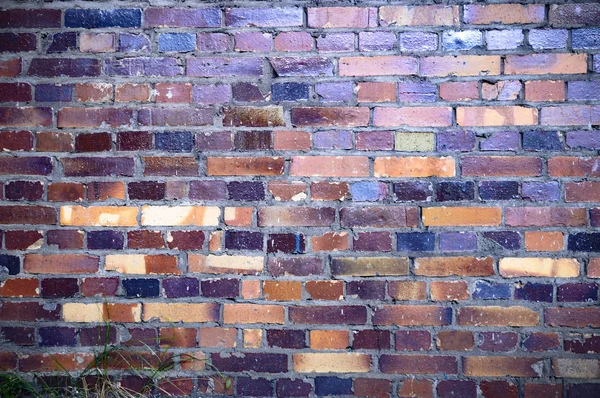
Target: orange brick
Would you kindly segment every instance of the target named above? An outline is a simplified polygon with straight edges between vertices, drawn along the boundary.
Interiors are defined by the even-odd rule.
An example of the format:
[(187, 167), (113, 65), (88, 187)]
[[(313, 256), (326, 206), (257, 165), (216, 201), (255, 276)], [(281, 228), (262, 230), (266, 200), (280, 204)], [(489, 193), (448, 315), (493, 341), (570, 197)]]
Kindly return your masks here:
[(410, 300), (427, 300), (427, 286), (425, 282), (417, 281), (389, 281), (388, 286), (389, 296), (396, 300), (401, 300), (405, 301)]
[(112, 206), (99, 206), (93, 207), (71, 206), (62, 206), (60, 209), (60, 224), (64, 226), (120, 226), (125, 227), (138, 225), (137, 219), (138, 211), (138, 207)]
[(302, 353), (300, 354), (293, 354), (292, 357), (295, 371), (301, 373), (326, 373), (330, 372), (341, 373), (350, 373), (369, 372), (371, 364), (371, 355), (355, 353)]
[(40, 292), (38, 279), (30, 278), (12, 278), (4, 281), (0, 283), (0, 297), (38, 297)]
[(284, 164), (284, 158), (278, 157), (257, 157), (253, 158), (243, 157), (226, 157), (222, 158), (210, 157), (207, 160), (207, 175), (222, 176), (229, 176), (262, 175), (266, 176), (279, 175), (283, 174)]
[(427, 77), (456, 76), (479, 76), (500, 75), (501, 56), (488, 56), (466, 55), (464, 56), (446, 56), (424, 57), (420, 59), (420, 75)]
[(305, 284), (305, 290), (310, 296), (313, 300), (343, 300), (344, 296), (344, 282), (342, 281), (314, 280), (316, 281), (307, 281)]
[(268, 181), (268, 189), (271, 193), (276, 201), (299, 201), (307, 199), (306, 190), (306, 183), (299, 181), (294, 181), (290, 182), (286, 181)]
[(539, 323), (539, 313), (529, 308), (517, 306), (508, 307), (490, 306), (474, 306), (472, 307), (463, 307), (459, 309), (457, 320), (457, 324), (463, 326), (537, 326)]
[(359, 102), (396, 102), (396, 83), (392, 82), (359, 82), (357, 85), (357, 94)]
[(190, 225), (197, 226), (217, 226), (221, 215), (220, 208), (216, 206), (142, 206), (141, 213), (141, 225), (146, 226), (186, 226)]
[(490, 276), (494, 275), (494, 261), (492, 257), (485, 257), (481, 258), (471, 257), (424, 257), (414, 259), (414, 271), (415, 275), (432, 276)]
[(589, 262), (588, 263), (586, 272), (588, 277), (591, 278), (600, 278), (600, 258), (595, 257), (597, 258), (590, 258)]
[(139, 101), (141, 102), (150, 101), (151, 89), (150, 85), (146, 84), (138, 84), (126, 83), (117, 85), (115, 89), (115, 102), (122, 102)]
[(167, 322), (171, 323), (178, 322), (190, 322), (194, 323), (211, 322), (216, 322), (219, 314), (219, 304), (215, 303), (184, 303), (173, 302), (169, 303), (143, 303), (143, 321), (147, 322), (156, 319), (162, 322)]
[(545, 80), (543, 81), (529, 81), (525, 82), (525, 97), (526, 101), (540, 102), (549, 101), (565, 101), (565, 82), (561, 80), (556, 81), (552, 80)]
[(339, 350), (346, 349), (349, 345), (348, 331), (342, 330), (312, 330), (309, 335), (310, 339), (310, 348), (317, 350)]
[(299, 131), (274, 131), (273, 135), (274, 139), (274, 150), (310, 150), (311, 146), (311, 137), (310, 133)]
[(469, 298), (468, 286), (467, 282), (463, 281), (432, 281), (430, 285), (430, 292), (432, 300), (437, 301), (444, 301), (465, 300)]
[(263, 330), (259, 329), (243, 329), (243, 344), (244, 348), (260, 348), (262, 344)]
[(197, 329), (193, 328), (168, 327), (166, 328), (160, 328), (159, 332), (160, 340), (160, 347), (185, 347), (189, 348), (196, 347)]
[(539, 74), (583, 74), (587, 72), (587, 54), (549, 54), (506, 55), (505, 68), (504, 73), (508, 75), (515, 74), (528, 74), (532, 75)]
[(531, 231), (525, 231), (525, 244), (526, 250), (531, 251), (560, 251), (564, 249), (564, 236), (562, 232), (553, 232)]
[(261, 294), (261, 280), (242, 280), (242, 285), (241, 292), (242, 298), (247, 299), (252, 299), (259, 298)]
[(404, 56), (374, 56), (372, 57), (341, 57), (339, 61), (339, 72), (340, 76), (386, 76), (413, 75), (417, 74), (418, 62), (416, 58)]
[(23, 267), (25, 272), (36, 274), (84, 274), (97, 273), (99, 266), (99, 258), (82, 254), (26, 254), (24, 260)]
[(580, 267), (579, 262), (575, 259), (567, 259), (537, 258), (525, 258), (522, 257), (518, 258), (502, 258), (499, 262), (499, 269), (500, 275), (507, 278), (514, 277), (541, 277), (564, 278), (575, 277), (579, 276), (579, 271)]
[(490, 226), (499, 225), (502, 221), (502, 209), (499, 207), (430, 207), (422, 209), (422, 219), (425, 226)]
[(541, 377), (543, 369), (543, 359), (537, 358), (522, 358), (508, 357), (489, 356), (485, 357), (464, 357), (463, 370), (466, 375), (472, 377)]
[(459, 22), (459, 6), (435, 5), (430, 6), (383, 6), (379, 8), (379, 20), (381, 26), (444, 26), (457, 25)]
[(211, 252), (219, 251), (222, 249), (223, 231), (211, 231), (210, 234), (208, 247)]
[(456, 108), (456, 116), (457, 124), (461, 126), (512, 126), (535, 125), (538, 123), (538, 113), (537, 109), (518, 106), (501, 106), (497, 107), (460, 107)]
[(280, 281), (270, 280), (268, 281), (264, 281), (263, 286), (263, 293), (265, 300), (284, 301), (301, 300), (302, 294), (302, 283), (299, 281)]
[(472, 332), (468, 331), (454, 331), (445, 330), (437, 332), (437, 345), (438, 349), (444, 350), (457, 351), (461, 351), (472, 350), (474, 346), (474, 337)]
[(404, 107), (400, 108), (376, 107), (373, 114), (373, 125), (380, 127), (408, 126), (417, 127), (439, 127), (450, 126), (452, 123), (452, 108), (448, 107)]
[(235, 304), (223, 304), (223, 320), (224, 324), (252, 324), (256, 323), (277, 324), (283, 324), (285, 321), (285, 316), (284, 307), (276, 305)]
[(468, 24), (519, 24), (540, 23), (544, 22), (545, 16), (544, 4), (534, 5), (508, 4), (490, 4), (486, 5), (470, 4), (464, 6), (464, 22)]
[(471, 82), (446, 82), (440, 83), (440, 98), (447, 101), (462, 101), (475, 100), (479, 98), (479, 94), (478, 83), (476, 80)]
[(237, 333), (237, 329), (233, 328), (213, 327), (206, 328), (199, 328), (199, 345), (202, 347), (225, 347), (232, 348), (236, 347)]
[(312, 249), (313, 252), (326, 251), (341, 251), (349, 249), (349, 237), (348, 233), (344, 231), (339, 233), (333, 232), (328, 232), (320, 236), (314, 236), (310, 238)]
[(357, 156), (293, 156), (291, 159), (290, 172), (290, 176), (332, 177), (364, 177), (369, 176), (369, 161), (367, 157)]
[(231, 226), (235, 226), (239, 227), (244, 226), (252, 226), (252, 221), (254, 208), (250, 207), (225, 207), (224, 212), (224, 221), (226, 225)]
[(156, 83), (155, 86), (155, 101), (161, 103), (191, 103), (192, 99), (192, 85), (188, 83)]
[(374, 177), (390, 177), (394, 178), (401, 177), (451, 177), (455, 176), (455, 162), (453, 157), (376, 157), (374, 164)]

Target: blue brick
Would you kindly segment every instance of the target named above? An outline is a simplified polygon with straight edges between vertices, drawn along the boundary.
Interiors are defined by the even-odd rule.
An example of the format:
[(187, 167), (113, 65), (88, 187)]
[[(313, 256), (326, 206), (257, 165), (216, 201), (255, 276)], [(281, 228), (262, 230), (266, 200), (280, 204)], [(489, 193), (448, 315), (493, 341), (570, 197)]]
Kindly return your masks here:
[(54, 101), (69, 102), (73, 96), (73, 86), (69, 84), (38, 84), (35, 88), (35, 100), (42, 102), (50, 102)]
[(120, 51), (125, 52), (145, 52), (149, 51), (150, 47), (150, 43), (148, 38), (142, 34), (135, 34), (121, 33), (119, 36), (119, 47)]
[(315, 380), (316, 396), (342, 395), (352, 395), (352, 379), (343, 379), (335, 377), (316, 377)]
[(587, 252), (600, 252), (600, 233), (578, 233), (574, 234), (570, 234), (568, 237), (568, 250), (572, 251)]
[(576, 29), (572, 31), (572, 45), (573, 49), (600, 49), (600, 28), (590, 28), (588, 29)]
[(3, 268), (7, 269), (9, 275), (17, 275), (20, 271), (20, 260), (18, 256), (7, 255), (5, 254), (0, 254), (0, 269)]
[(445, 251), (473, 251), (477, 250), (477, 235), (473, 232), (445, 232), (440, 234), (440, 250)]
[(505, 249), (510, 250), (516, 250), (520, 249), (521, 245), (521, 236), (518, 232), (512, 231), (495, 231), (491, 232), (484, 232), (483, 235), (486, 239), (488, 239), (496, 243)]
[(437, 85), (427, 82), (414, 82), (408, 81), (406, 82), (398, 82), (398, 100), (401, 102), (435, 102), (437, 97)]
[(553, 288), (554, 287), (550, 284), (532, 283), (528, 283), (515, 289), (514, 298), (518, 300), (523, 300), (539, 302), (552, 302)]
[(196, 38), (195, 34), (187, 33), (162, 33), (159, 38), (159, 50), (164, 52), (171, 51), (182, 52), (186, 52), (195, 51), (196, 47)]
[(435, 234), (426, 232), (417, 232), (413, 233), (397, 233), (397, 251), (413, 251), (417, 252), (424, 251), (433, 251), (435, 248)]
[(326, 131), (318, 131), (313, 134), (313, 145), (315, 149), (352, 149), (352, 138), (353, 134), (349, 131), (331, 130)]
[(249, 201), (264, 200), (265, 197), (264, 186), (262, 182), (244, 181), (234, 181), (227, 184), (228, 193), (231, 200), (244, 201)]
[(127, 298), (150, 297), (159, 297), (159, 281), (156, 279), (139, 279), (126, 279), (122, 280), (122, 284)]
[(193, 150), (194, 144), (193, 134), (190, 132), (160, 132), (156, 133), (155, 140), (157, 149), (166, 151), (175, 152), (190, 152)]
[(385, 183), (375, 182), (369, 182), (366, 181), (362, 182), (352, 183), (350, 190), (352, 195), (352, 201), (376, 201), (385, 199), (387, 192), (387, 187)]
[(226, 231), (225, 236), (225, 248), (229, 250), (263, 250), (263, 234), (260, 232), (238, 231)]
[(450, 131), (442, 131), (437, 134), (437, 148), (439, 152), (466, 151), (471, 151), (475, 148), (476, 142), (476, 136), (474, 131), (452, 130)]
[(458, 51), (469, 50), (478, 47), (482, 45), (482, 35), (481, 31), (475, 30), (469, 30), (465, 31), (447, 31), (443, 33), (442, 42), (444, 51)]
[(136, 28), (141, 26), (141, 21), (142, 13), (140, 9), (113, 9), (109, 10), (89, 9), (67, 9), (65, 12), (65, 27), (82, 28), (102, 28), (113, 27)]
[(273, 84), (271, 88), (272, 92), (272, 100), (276, 102), (281, 101), (294, 101), (309, 100), (309, 85), (304, 83), (290, 82), (284, 83), (277, 83)]
[(558, 132), (554, 131), (525, 131), (523, 134), (523, 149), (527, 150), (538, 151), (560, 150), (564, 150), (564, 145), (561, 140)]
[(495, 299), (509, 299), (511, 295), (510, 285), (506, 284), (502, 284), (492, 283), (485, 281), (476, 281), (472, 295), (474, 299), (490, 300)]
[(545, 49), (554, 49), (565, 48), (567, 44), (568, 35), (568, 31), (565, 29), (533, 29), (529, 31), (529, 42), (532, 47), (536, 50)]
[(474, 200), (475, 194), (475, 183), (471, 181), (447, 181), (438, 183), (436, 195), (437, 201), (443, 202), (446, 201), (455, 201)]
[(554, 181), (546, 182), (541, 182), (531, 181), (529, 182), (523, 182), (522, 187), (522, 198), (527, 200), (536, 201), (558, 201), (560, 198), (560, 188), (558, 182)]
[(237, 379), (237, 385), (236, 390), (238, 395), (243, 396), (253, 397), (272, 396), (273, 392), (272, 382), (268, 380), (263, 378), (259, 378), (255, 379), (248, 377), (241, 377)]
[(77, 344), (76, 337), (76, 329), (72, 328), (62, 327), (40, 327), (38, 331), (40, 338), (40, 346), (50, 347), (65, 346), (74, 346)]
[(479, 184), (479, 192), (481, 200), (506, 200), (515, 199), (519, 198), (519, 183), (516, 181), (484, 181)]
[(124, 234), (121, 232), (108, 230), (106, 231), (92, 231), (88, 232), (87, 239), (88, 249), (95, 250), (118, 250), (123, 249), (124, 245)]
[(568, 100), (596, 100), (600, 99), (600, 81), (595, 80), (593, 81), (576, 81), (568, 82), (568, 94), (567, 96)]

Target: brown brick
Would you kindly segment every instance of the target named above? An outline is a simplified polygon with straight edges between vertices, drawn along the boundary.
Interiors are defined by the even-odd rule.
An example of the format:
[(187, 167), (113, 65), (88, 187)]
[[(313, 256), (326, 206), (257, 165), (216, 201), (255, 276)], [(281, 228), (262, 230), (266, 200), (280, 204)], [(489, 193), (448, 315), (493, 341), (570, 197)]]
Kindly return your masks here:
[(198, 166), (194, 157), (176, 157), (142, 157), (144, 165), (144, 175), (149, 176), (197, 176), (199, 175)]
[(22, 69), (22, 65), (21, 58), (15, 58), (11, 59), (0, 61), (0, 77), (16, 77), (20, 74)]
[(36, 150), (39, 152), (72, 152), (74, 148), (72, 135), (70, 133), (50, 132), (36, 132), (36, 139), (37, 143)]
[(333, 257), (331, 260), (331, 273), (335, 276), (360, 276), (364, 277), (375, 276), (391, 276), (408, 275), (409, 271), (409, 259), (405, 257)]
[(355, 378), (353, 382), (353, 387), (354, 395), (358, 397), (388, 398), (390, 397), (391, 384), (391, 380), (384, 379), (362, 378)]
[(357, 96), (359, 102), (396, 102), (396, 83), (392, 82), (359, 82), (357, 85)]
[(96, 323), (109, 321), (116, 322), (140, 322), (141, 318), (141, 311), (142, 305), (138, 303), (128, 304), (130, 303), (92, 303), (88, 304), (80, 303), (64, 303), (62, 311), (62, 320), (66, 322), (87, 322)]
[(316, 350), (343, 350), (349, 347), (348, 331), (342, 330), (311, 330), (309, 334), (310, 344), (310, 348)]
[(456, 331), (445, 330), (437, 332), (437, 345), (438, 349), (442, 350), (457, 351), (463, 351), (472, 350), (474, 346), (474, 337), (472, 332), (466, 331)]
[(83, 184), (62, 182), (58, 182), (49, 184), (48, 189), (48, 201), (82, 201), (85, 197), (85, 188)]
[(283, 111), (282, 107), (276, 106), (270, 106), (261, 108), (249, 107), (225, 107), (223, 110), (223, 126), (243, 127), (271, 127), (284, 126), (285, 122), (283, 118)]
[(342, 300), (344, 297), (344, 282), (342, 281), (312, 280), (314, 281), (307, 281), (305, 284), (305, 290), (310, 296), (313, 300)]
[(588, 263), (587, 270), (587, 276), (590, 278), (600, 278), (600, 258), (594, 257), (596, 258), (590, 258)]
[(270, 207), (265, 207), (258, 210), (258, 227), (281, 226), (329, 226), (334, 222), (335, 212), (334, 208), (324, 207), (317, 208), (301, 207)]
[(113, 182), (95, 182), (87, 184), (87, 189), (88, 193), (87, 198), (90, 201), (105, 201), (111, 199), (125, 200), (125, 184), (120, 181), (115, 181)]
[(25, 254), (23, 269), (28, 273), (41, 274), (80, 274), (97, 273), (99, 266), (99, 258), (82, 254)]
[(399, 397), (404, 398), (433, 398), (433, 384), (431, 380), (423, 379), (417, 379), (412, 377), (403, 380), (398, 391)]
[(528, 308), (516, 306), (509, 307), (489, 306), (483, 306), (479, 307), (476, 306), (472, 307), (464, 307), (460, 308), (457, 317), (457, 324), (463, 326), (537, 326), (539, 322), (539, 316), (538, 312)]
[(556, 177), (600, 177), (600, 158), (596, 157), (586, 158), (559, 156), (548, 159), (548, 175)]
[(473, 377), (542, 377), (543, 365), (542, 359), (538, 358), (493, 357), (488, 356), (486, 357), (464, 357), (463, 368), (465, 375)]
[(284, 159), (280, 157), (260, 157), (256, 158), (238, 157), (233, 157), (215, 158), (209, 157), (207, 160), (207, 174), (219, 176), (236, 175), (263, 175), (267, 176), (283, 174), (284, 164)]
[[(348, 182), (334, 182), (325, 181), (321, 182), (311, 182), (310, 189), (311, 198), (313, 201), (317, 200), (332, 201), (336, 200), (341, 201), (346, 200), (350, 195), (350, 188)], [(307, 161), (310, 157), (304, 157), (302, 165), (311, 165)], [(346, 165), (341, 162), (337, 162), (339, 166), (343, 167)]]
[(293, 281), (271, 280), (269, 281), (264, 281), (263, 286), (263, 295), (265, 300), (280, 301), (297, 301), (302, 299), (302, 283), (299, 281)]
[(52, 126), (52, 109), (45, 107), (0, 107), (0, 126), (15, 127), (39, 127)]
[(344, 231), (339, 233), (333, 232), (328, 232), (320, 236), (314, 236), (310, 238), (312, 249), (313, 252), (326, 251), (343, 251), (349, 249), (349, 237), (348, 233)]
[(469, 298), (468, 284), (464, 281), (432, 281), (430, 284), (430, 289), (431, 299), (435, 301), (446, 301), (465, 300)]
[(415, 275), (433, 276), (490, 276), (494, 275), (494, 263), (493, 258), (489, 257), (424, 257), (414, 259), (414, 271)]
[(309, 325), (326, 324), (355, 325), (365, 325), (367, 318), (367, 314), (366, 307), (362, 306), (338, 306), (318, 306), (315, 305), (311, 306), (303, 306), (289, 307), (288, 311), (289, 315), (289, 320), (295, 324), (311, 324)]
[(355, 127), (368, 126), (370, 117), (369, 108), (365, 107), (297, 107), (291, 109), (291, 121), (293, 126), (306, 127), (310, 126), (317, 127), (331, 127), (335, 126), (344, 127)]
[(379, 8), (379, 20), (381, 26), (445, 26), (458, 25), (459, 21), (459, 6), (435, 5), (430, 6), (384, 6)]
[(553, 232), (531, 231), (525, 231), (525, 246), (526, 250), (531, 251), (560, 251), (564, 249), (564, 236), (562, 232)]
[(565, 82), (561, 80), (540, 80), (538, 81), (529, 81), (525, 82), (525, 97), (526, 101), (540, 102), (549, 101), (565, 101)]
[(427, 300), (427, 287), (425, 282), (421, 281), (390, 281), (388, 285), (388, 290), (389, 296), (396, 300), (401, 300), (405, 301), (410, 300)]
[(65, 371), (69, 372), (74, 371), (82, 371), (87, 365), (93, 361), (94, 357), (94, 353), (58, 353), (48, 354), (50, 353), (39, 354), (33, 353), (35, 354), (22, 354), (19, 358), (19, 370), (22, 372), (61, 372)]
[(0, 206), (0, 225), (5, 224), (30, 224), (34, 225), (47, 224), (56, 224), (57, 218), (56, 211), (53, 207), (37, 206)]
[(290, 176), (330, 177), (365, 177), (369, 175), (369, 162), (367, 157), (355, 156), (294, 156), (291, 158), (290, 171), (289, 169)]
[(272, 195), (276, 201), (296, 201), (303, 200), (307, 198), (306, 191), (306, 183), (299, 181), (293, 181), (289, 182), (284, 180), (273, 180), (268, 182), (267, 188)]
[(106, 83), (79, 83), (75, 85), (75, 96), (77, 101), (84, 102), (110, 102), (112, 98), (113, 94), (113, 88), (112, 84)]
[(32, 278), (16, 278), (12, 279), (8, 279), (0, 283), (0, 297), (11, 297), (15, 298), (30, 297), (39, 297), (40, 288), (39, 287), (39, 280)]

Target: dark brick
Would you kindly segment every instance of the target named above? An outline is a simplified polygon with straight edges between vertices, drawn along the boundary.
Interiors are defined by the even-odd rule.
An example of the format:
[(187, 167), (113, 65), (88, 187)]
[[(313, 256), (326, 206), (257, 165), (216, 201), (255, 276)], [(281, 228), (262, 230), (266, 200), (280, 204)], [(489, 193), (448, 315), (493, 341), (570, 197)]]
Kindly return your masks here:
[(20, 260), (18, 256), (9, 255), (5, 254), (0, 254), (0, 270), (4, 269), (8, 270), (8, 275), (17, 275), (20, 271)]
[(474, 289), (471, 296), (475, 299), (491, 300), (502, 299), (510, 299), (511, 295), (511, 290), (510, 285), (507, 284), (493, 283), (485, 281), (477, 281), (474, 286)]
[(4, 29), (7, 28), (61, 28), (61, 10), (57, 9), (37, 9), (12, 9), (0, 10), (0, 28)]
[(516, 287), (514, 294), (514, 298), (518, 300), (523, 300), (539, 302), (552, 302), (553, 291), (553, 287), (551, 284), (531, 283), (527, 283), (523, 285)]
[(75, 157), (73, 158), (61, 158), (60, 160), (63, 166), (65, 176), (81, 177), (90, 176), (133, 176), (135, 166), (132, 158), (115, 157), (111, 158), (105, 157)]
[(46, 52), (49, 53), (57, 53), (64, 52), (77, 49), (77, 32), (60, 32), (54, 34), (48, 38), (49, 43)]
[(141, 21), (142, 13), (140, 9), (130, 9), (115, 8), (107, 10), (89, 9), (69, 9), (65, 10), (65, 27), (82, 28), (106, 28), (111, 27), (134, 28), (141, 27)]
[(74, 346), (77, 344), (76, 339), (76, 329), (72, 328), (64, 327), (40, 327), (38, 331), (40, 338), (40, 346), (50, 347), (65, 346)]
[(241, 131), (234, 134), (234, 149), (242, 151), (251, 150), (268, 150), (272, 148), (272, 143), (271, 132), (267, 131)]
[(189, 191), (189, 198), (195, 200), (223, 200), (227, 198), (227, 184), (223, 181), (209, 180), (211, 181), (191, 181)]
[(588, 336), (587, 335), (581, 336), (574, 335), (573, 337), (578, 339), (576, 340), (565, 339), (564, 344), (564, 351), (580, 354), (596, 353), (600, 353), (600, 335), (596, 335)]
[[(31, 86), (27, 83), (0, 83), (0, 102), (26, 102), (32, 100), (32, 91)], [(36, 101), (40, 101), (36, 97)]]
[(119, 285), (119, 278), (89, 278), (89, 277), (82, 280), (81, 290), (84, 297), (101, 296), (115, 296), (117, 292)]
[(380, 252), (391, 251), (392, 247), (392, 238), (389, 232), (362, 232), (357, 234), (353, 242), (353, 247), (355, 251), (378, 251)]
[(6, 131), (0, 132), (0, 150), (21, 151), (28, 151), (33, 150), (34, 145), (33, 138), (33, 134), (29, 131)]
[(235, 298), (239, 296), (239, 279), (212, 279), (210, 280), (202, 280), (201, 285), (202, 294), (204, 297), (217, 298)]
[(155, 279), (139, 279), (126, 279), (122, 280), (122, 284), (127, 298), (146, 297), (159, 297), (159, 280)]
[(73, 85), (64, 84), (60, 85), (48, 84), (39, 84), (35, 86), (35, 100), (39, 102), (46, 102), (44, 101), (53, 102), (70, 102), (72, 99)]
[(41, 282), (41, 296), (45, 298), (64, 298), (73, 297), (78, 294), (79, 290), (78, 281), (76, 278), (51, 278), (49, 279), (43, 279)]
[(477, 387), (475, 381), (451, 380), (443, 380), (438, 383), (437, 389), (437, 393), (439, 398), (449, 398), (454, 397), (469, 398), (473, 398), (477, 397)]
[(107, 230), (105, 231), (89, 231), (87, 235), (87, 243), (88, 249), (93, 250), (119, 250), (123, 249), (124, 245), (124, 236), (123, 232), (119, 231), (113, 231)]
[(31, 201), (40, 200), (43, 195), (44, 188), (42, 183), (38, 181), (10, 181), (5, 186), (5, 193), (6, 199), (11, 200), (26, 200)]
[(569, 234), (568, 239), (568, 250), (572, 251), (589, 252), (600, 252), (600, 233), (577, 233), (575, 234)]
[[(559, 335), (556, 333), (543, 333), (537, 332), (531, 334), (524, 340), (522, 344), (524, 349), (531, 352), (538, 352), (553, 349), (560, 347)], [(565, 350), (568, 351), (567, 346), (567, 341), (565, 341)]]
[(76, 152), (95, 152), (110, 151), (112, 148), (112, 137), (110, 133), (83, 133), (76, 136), (75, 142), (75, 146)]
[(194, 147), (194, 140), (192, 132), (166, 132), (162, 133), (160, 132), (155, 134), (155, 144), (157, 149), (165, 151), (176, 152), (191, 152)]
[(312, 385), (305, 380), (297, 379), (277, 379), (276, 384), (276, 397), (305, 397), (310, 395), (312, 391)]
[(284, 83), (277, 83), (273, 84), (271, 88), (272, 92), (272, 100), (276, 102), (283, 101), (300, 101), (309, 99), (309, 85), (304, 83), (290, 82)]
[(421, 181), (416, 182), (399, 182), (393, 184), (393, 191), (398, 201), (426, 201), (430, 199), (433, 195), (433, 190), (431, 182)]
[(22, 346), (31, 346), (35, 344), (35, 330), (33, 327), (5, 326), (0, 329), (0, 336), (7, 342), (15, 345)]
[(368, 300), (383, 300), (385, 297), (385, 291), (386, 281), (359, 280), (361, 281), (351, 281), (347, 282), (346, 287), (346, 294), (352, 296), (356, 295), (359, 299)]
[(7, 250), (27, 250), (31, 246), (35, 244), (40, 241), (43, 241), (43, 234), (39, 231), (5, 231), (5, 246)]
[(520, 249), (521, 245), (521, 236), (518, 232), (512, 231), (496, 231), (492, 232), (484, 232), (483, 235), (486, 239), (488, 239), (496, 243), (505, 249), (510, 250), (516, 250)]
[(507, 381), (496, 380), (494, 381), (482, 381), (480, 384), (480, 388), (484, 398), (519, 398), (519, 389), (518, 385), (512, 383)]
[(285, 253), (296, 254), (303, 253), (305, 250), (305, 238), (303, 234), (270, 234), (267, 241), (267, 253), (274, 253), (281, 252)]
[(239, 377), (237, 380), (236, 393), (242, 396), (272, 396), (273, 392), (273, 387), (271, 381), (263, 378), (259, 378)]
[(572, 398), (595, 397), (600, 396), (600, 383), (583, 383), (579, 384), (573, 384), (569, 385), (568, 389), (568, 393), (567, 397)]
[(273, 354), (253, 353), (247, 352), (242, 356), (236, 356), (229, 354), (225, 354), (215, 353), (211, 354), (212, 364), (218, 369), (223, 372), (243, 372), (252, 371), (266, 373), (282, 373), (288, 371), (287, 354)]
[(139, 182), (130, 182), (127, 187), (129, 198), (133, 200), (161, 200), (165, 198), (166, 186), (165, 182), (145, 181)]
[(267, 340), (269, 347), (274, 347), (294, 349), (299, 349), (306, 348), (305, 330), (279, 329), (268, 329), (266, 332)]
[(365, 324), (367, 315), (365, 307), (361, 306), (322, 306), (300, 307), (289, 307), (289, 320), (296, 324)]
[(47, 241), (48, 245), (56, 245), (59, 249), (63, 250), (74, 249), (82, 249), (84, 241), (84, 235), (82, 231), (72, 230), (51, 230), (47, 232)]
[(519, 182), (515, 181), (484, 181), (479, 183), (479, 195), (482, 200), (505, 200), (516, 199), (520, 198), (519, 191)]
[[(183, 74), (183, 67), (179, 65), (178, 60), (174, 58), (167, 57), (163, 58), (150, 58), (138, 57), (136, 58), (110, 59), (105, 59), (105, 64), (106, 74), (110, 76), (177, 76)], [(150, 110), (146, 108), (141, 112), (139, 121), (145, 124), (149, 124), (152, 116)], [(202, 115), (197, 115), (200, 116), (198, 120), (202, 120)], [(162, 114), (159, 110), (159, 116)]]
[(435, 234), (427, 232), (416, 232), (412, 233), (397, 233), (397, 250), (400, 251), (418, 252), (429, 251), (434, 251), (435, 247)]
[(48, 175), (52, 172), (53, 168), (51, 159), (46, 157), (40, 157), (12, 158), (4, 157), (0, 159), (0, 175), (14, 174), (21, 175)]
[(73, 59), (69, 58), (34, 58), (31, 61), (27, 74), (28, 76), (51, 77), (59, 77), (63, 76), (74, 77), (90, 77), (99, 76), (101, 68), (99, 60), (90, 58), (77, 58)]
[(559, 151), (564, 150), (564, 144), (561, 140), (559, 133), (550, 131), (539, 131), (525, 131), (523, 134), (523, 150), (540, 151)]
[(80, 342), (81, 346), (102, 346), (105, 344), (115, 344), (117, 341), (117, 331), (116, 327), (108, 326), (97, 326), (96, 327), (80, 328), (79, 333)]
[(315, 391), (317, 396), (344, 395), (352, 395), (352, 379), (344, 379), (336, 377), (328, 377), (320, 376), (315, 378)]
[(385, 330), (361, 330), (353, 332), (353, 341), (352, 348), (355, 349), (382, 350), (386, 350), (390, 348), (391, 339), (389, 331)]
[(559, 302), (596, 302), (598, 299), (598, 285), (594, 283), (564, 283), (566, 284), (559, 285), (557, 289), (557, 298)]
[(438, 183), (436, 189), (436, 200), (441, 202), (450, 201), (457, 201), (474, 200), (475, 196), (475, 184), (471, 181), (449, 181)]
[(319, 275), (323, 273), (323, 261), (321, 258), (313, 257), (295, 257), (290, 258), (269, 258), (267, 264), (268, 271), (275, 277), (286, 275), (300, 276)]
[(265, 101), (266, 97), (266, 94), (263, 94), (259, 87), (254, 84), (250, 83), (236, 83), (232, 88), (233, 99), (238, 102), (256, 102)]
[(518, 338), (518, 334), (514, 332), (481, 332), (480, 335), (482, 340), (480, 344), (479, 343), (479, 348), (484, 351), (492, 351), (496, 352), (499, 351), (503, 352), (507, 351), (511, 351), (515, 349), (517, 344)]
[(117, 150), (122, 151), (144, 151), (152, 149), (152, 134), (148, 132), (140, 131), (135, 131), (131, 132), (121, 132), (117, 134)]
[(189, 250), (198, 250), (202, 249), (205, 238), (205, 235), (203, 231), (170, 231), (167, 240), (167, 244), (170, 249)]
[(61, 314), (61, 305), (59, 304), (54, 305), (37, 302), (4, 302), (0, 309), (0, 321), (19, 321), (24, 322), (47, 321), (59, 321)]
[(264, 184), (262, 182), (244, 181), (236, 181), (227, 183), (227, 188), (229, 193), (229, 197), (231, 200), (242, 201), (253, 201), (264, 200), (265, 196)]
[(200, 295), (199, 285), (199, 281), (194, 278), (169, 278), (163, 280), (162, 286), (164, 291), (167, 298), (190, 297), (196, 297)]
[(431, 337), (430, 332), (426, 331), (395, 331), (395, 349), (398, 350), (418, 351), (425, 350), (429, 350), (431, 347)]

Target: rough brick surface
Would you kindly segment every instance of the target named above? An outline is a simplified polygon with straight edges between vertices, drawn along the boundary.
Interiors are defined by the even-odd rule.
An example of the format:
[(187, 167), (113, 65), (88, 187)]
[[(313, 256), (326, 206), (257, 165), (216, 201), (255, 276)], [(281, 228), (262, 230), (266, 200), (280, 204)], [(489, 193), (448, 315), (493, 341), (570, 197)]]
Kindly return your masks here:
[[(83, 370), (110, 321), (109, 341), (136, 350), (160, 346), (206, 359), (233, 381), (228, 389), (213, 367), (178, 362), (160, 391), (189, 396), (218, 396), (497, 397), (599, 397), (600, 310), (598, 306), (600, 263), (600, 4), (593, 0), (299, 1), (20, 1), (0, 3), (0, 371), (43, 372), (44, 376), (57, 376), (57, 361), (68, 370)], [(114, 375), (126, 386), (137, 387), (141, 379), (116, 368)]]

